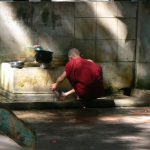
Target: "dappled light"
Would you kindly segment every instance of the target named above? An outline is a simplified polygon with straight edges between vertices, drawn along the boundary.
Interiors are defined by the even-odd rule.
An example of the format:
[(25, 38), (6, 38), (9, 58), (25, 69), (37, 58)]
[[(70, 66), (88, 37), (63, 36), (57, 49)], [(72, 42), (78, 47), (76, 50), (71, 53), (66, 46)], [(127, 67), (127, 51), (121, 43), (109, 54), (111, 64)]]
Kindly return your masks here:
[[(132, 70), (134, 66), (133, 63), (135, 59), (135, 43), (136, 39), (135, 34), (135, 26), (136, 28), (135, 21), (136, 15), (134, 11), (131, 9), (132, 14), (127, 13), (129, 12), (124, 12), (126, 7), (130, 5), (128, 3), (114, 2), (100, 2), (102, 3), (97, 3), (97, 9), (96, 9), (89, 3), (87, 3), (88, 7), (93, 11), (93, 14), (96, 14), (96, 23), (97, 21), (96, 28), (96, 53), (95, 58), (97, 62), (98, 60), (103, 67), (105, 85), (107, 86), (111, 86), (116, 89), (124, 87), (128, 87), (132, 86), (133, 80), (133, 72)], [(125, 69), (129, 73), (123, 73)], [(111, 72), (107, 73), (108, 70), (111, 70)], [(135, 7), (136, 7), (134, 4), (134, 10), (136, 10)]]
[(112, 117), (113, 116), (108, 116), (106, 117), (102, 117), (98, 118), (98, 120), (110, 123), (110, 122), (113, 123), (113, 122), (116, 123), (116, 122), (120, 123), (118, 122), (127, 123), (133, 124), (138, 123), (144, 123), (142, 122), (147, 123), (149, 124), (150, 122), (150, 116), (138, 116), (140, 117), (136, 116), (123, 116), (125, 117), (120, 116), (116, 116)]
[(123, 108), (119, 109), (115, 108), (108, 108), (104, 109), (103, 108), (99, 109), (81, 109), (63, 110), (65, 109), (57, 110), (33, 111), (15, 111), (15, 114), (21, 119), (27, 122), (34, 128), (37, 133), (38, 140), (38, 144), (39, 148), (47, 148), (51, 145), (54, 150), (59, 147), (63, 147), (63, 149), (70, 149), (74, 150), (77, 147), (83, 149), (100, 149), (98, 148), (105, 149), (121, 149), (136, 150), (142, 148), (148, 149), (150, 144), (149, 139), (149, 130), (150, 118), (149, 116), (150, 112), (149, 108)]
[[(137, 59), (143, 62), (145, 61), (149, 62), (149, 56), (145, 50), (148, 46), (148, 22), (142, 25), (144, 29), (140, 30), (143, 37), (136, 47), (137, 41), (138, 17), (138, 13), (137, 9), (143, 9), (143, 13), (145, 13), (148, 18), (148, 6), (143, 8), (138, 7), (139, 3), (135, 2), (107, 1), (99, 2), (89, 0), (87, 3), (85, 1), (81, 3), (53, 3), (49, 2), (41, 3), (29, 3), (25, 2), (20, 5), (19, 3), (6, 3), (4, 2), (0, 3), (0, 26), (1, 30), (0, 35), (1, 43), (0, 47), (2, 51), (2, 61), (6, 59), (11, 59), (11, 56), (14, 52), (18, 54), (20, 52), (25, 48), (34, 44), (41, 44), (46, 49), (54, 52), (54, 57), (53, 61), (57, 66), (66, 64), (67, 58), (67, 51), (72, 47), (76, 47), (83, 52), (83, 56), (92, 59), (98, 63), (102, 64), (107, 83), (111, 86), (116, 88), (129, 87), (134, 86), (135, 80), (138, 81), (133, 77), (148, 76), (149, 72), (145, 69), (140, 70), (138, 65), (136, 70), (135, 60)], [(108, 66), (112, 70), (111, 75), (107, 74)], [(143, 72), (137, 76), (136, 75), (136, 71)], [(128, 69), (128, 73), (124, 74), (124, 70)], [(150, 84), (147, 80), (144, 84)], [(139, 49), (139, 55), (138, 53), (135, 49)], [(24, 8), (21, 5), (27, 4)], [(147, 79), (143, 78), (142, 81)], [(28, 12), (25, 10), (28, 8)], [(145, 32), (147, 36), (144, 36)], [(9, 55), (9, 58), (5, 57)], [(120, 67), (118, 72), (118, 67)]]
[(22, 23), (24, 22), (19, 21), (16, 17), (15, 11), (10, 3), (1, 2), (0, 5), (0, 26), (1, 30), (0, 35), (1, 40), (13, 51), (17, 53), (16, 51), (23, 51), (27, 46), (31, 46), (32, 45), (32, 41), (29, 36), (28, 33), (29, 33), (28, 28)]
[(117, 26), (118, 28), (117, 23), (117, 18), (116, 20), (117, 14), (117, 7), (115, 3), (109, 2), (102, 2), (104, 3), (100, 3), (97, 7), (98, 7), (97, 10), (97, 17), (98, 25), (101, 26), (101, 32), (100, 30), (101, 36), (97, 38), (99, 39), (117, 39), (118, 37)]
[[(38, 110), (14, 111), (18, 118), (22, 120), (29, 125), (36, 132), (38, 147), (39, 150), (50, 148), (54, 150), (58, 149), (75, 150), (80, 147), (85, 150), (109, 149), (109, 148), (121, 150), (126, 149), (130, 150), (149, 149), (150, 143), (150, 108), (127, 108), (133, 106), (143, 106), (145, 103), (149, 105), (149, 99), (131, 97), (130, 95), (123, 97), (126, 89), (131, 91), (136, 86), (135, 82), (140, 83), (140, 88), (145, 87), (149, 89), (149, 50), (148, 52), (150, 38), (149, 34), (149, 20), (150, 15), (149, 7), (139, 1), (134, 2), (128, 1), (102, 1), (94, 1), (90, 0), (79, 3), (55, 3), (51, 2), (56, 0), (51, 1), (35, 3), (30, 2), (15, 3), (0, 2), (0, 51), (2, 52), (0, 56), (1, 66), (0, 78), (1, 82), (1, 91), (7, 96), (5, 102), (7, 105), (13, 104), (17, 109), (28, 108), (26, 109), (37, 108), (41, 109), (50, 108), (60, 108), (56, 110)], [(110, 93), (115, 95), (99, 99), (98, 103), (87, 103), (87, 105), (78, 101), (80, 109), (68, 109), (72, 103), (73, 97), (70, 98), (63, 102), (58, 102), (59, 94), (56, 95), (50, 88), (50, 86), (62, 72), (67, 61), (67, 56), (68, 50), (73, 47), (78, 48), (85, 57), (93, 60), (103, 67), (104, 79), (106, 90), (112, 90)], [(14, 58), (23, 60), (29, 64), (22, 54), (28, 49), (33, 49), (33, 44), (40, 44), (45, 50), (49, 50), (53, 52), (53, 58), (47, 69), (40, 68), (39, 66), (29, 66), (25, 65), (22, 69), (14, 68), (10, 67), (10, 61), (14, 60), (13, 54), (21, 56)], [(10, 140), (4, 139), (0, 135), (0, 149), (7, 145), (8, 149), (18, 150), (19, 146), (17, 145), (13, 147)], [(66, 91), (71, 88), (67, 81), (61, 84), (58, 90), (61, 94), (61, 90)], [(8, 62), (5, 56), (9, 56)], [(107, 106), (116, 108), (106, 108)]]
[[(124, 16), (124, 3), (119, 5), (118, 6), (119, 2), (95, 2), (87, 1), (89, 2), (77, 3), (73, 4), (67, 3), (32, 3), (25, 8), (29, 8), (28, 14), (21, 6), (11, 3), (0, 3), (1, 5), (0, 18), (1, 22), (0, 26), (3, 30), (0, 34), (1, 39), (3, 42), (5, 48), (3, 49), (8, 49), (9, 53), (18, 52), (23, 52), (24, 49), (33, 45), (34, 44), (40, 44), (47, 50), (54, 52), (53, 57), (52, 63), (57, 66), (64, 65), (67, 60), (67, 51), (72, 47), (76, 47), (80, 49), (84, 57), (92, 59), (98, 63), (101, 63), (104, 69), (104, 79), (106, 76), (106, 83), (115, 88), (119, 88), (131, 86), (133, 82), (133, 65), (128, 63), (135, 61), (134, 52), (135, 49), (134, 44), (135, 37), (129, 37), (130, 28), (129, 26), (133, 25), (135, 28), (135, 23), (131, 24), (130, 25), (130, 21), (134, 22), (135, 16), (133, 15), (128, 17)], [(107, 72), (109, 65), (111, 69), (113, 66), (112, 73), (109, 75)], [(125, 68), (129, 68), (128, 74), (122, 73)], [(118, 63), (120, 68), (118, 73)], [(82, 7), (84, 8), (85, 12), (82, 11)], [(129, 44), (125, 41), (129, 40)], [(130, 8), (131, 9), (130, 3), (128, 4)], [(7, 30), (7, 32), (2, 32)], [(6, 14), (4, 18), (4, 14)], [(135, 5), (134, 8), (135, 11)]]
[(128, 29), (127, 24), (120, 20), (118, 20), (118, 23), (120, 27), (118, 31), (118, 35), (120, 39), (122, 39), (126, 40), (128, 35), (128, 31), (129, 33)]
[[(98, 23), (105, 28), (105, 29), (101, 31), (102, 33), (102, 37), (98, 37), (98, 38), (103, 39), (103, 38), (108, 39), (117, 39), (118, 35), (117, 28), (117, 19), (112, 19), (111, 23), (110, 20), (106, 18), (104, 19), (105, 18), (100, 18), (99, 20), (98, 18)], [(106, 32), (103, 31), (107, 30), (106, 31)]]
[(97, 16), (100, 17), (117, 17), (118, 14), (116, 13), (118, 13), (117, 6), (115, 2), (105, 2), (97, 4), (101, 7), (97, 10)]

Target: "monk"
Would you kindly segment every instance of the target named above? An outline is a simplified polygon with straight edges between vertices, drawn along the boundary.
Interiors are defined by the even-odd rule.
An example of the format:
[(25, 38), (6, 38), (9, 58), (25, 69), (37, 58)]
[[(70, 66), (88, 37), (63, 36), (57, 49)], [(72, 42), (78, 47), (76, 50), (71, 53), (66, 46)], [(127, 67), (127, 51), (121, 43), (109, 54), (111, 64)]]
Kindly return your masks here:
[(84, 100), (96, 99), (96, 98), (104, 96), (103, 79), (102, 67), (99, 65), (98, 65), (91, 60), (82, 58), (80, 55), (80, 51), (78, 49), (74, 48), (73, 48), (69, 50), (68, 55), (69, 60), (65, 67), (65, 69), (63, 73), (57, 78), (56, 82), (51, 85), (51, 89), (54, 91), (55, 91), (60, 83), (67, 77), (73, 87), (74, 88), (66, 92), (62, 92), (62, 97), (66, 97), (69, 95), (74, 93), (75, 92), (79, 98), (79, 99)]

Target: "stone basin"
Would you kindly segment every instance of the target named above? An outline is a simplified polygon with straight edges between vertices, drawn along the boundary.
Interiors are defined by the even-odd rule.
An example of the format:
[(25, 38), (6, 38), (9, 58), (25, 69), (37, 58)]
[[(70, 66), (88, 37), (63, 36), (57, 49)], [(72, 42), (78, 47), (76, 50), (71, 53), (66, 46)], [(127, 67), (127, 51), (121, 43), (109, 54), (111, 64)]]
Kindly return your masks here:
[(11, 67), (10, 63), (6, 62), (5, 62), (1, 64), (1, 94), (5, 96), (10, 99), (15, 100), (31, 100), (50, 101), (54, 101), (56, 100), (56, 96), (55, 95), (50, 89), (50, 85), (53, 81), (53, 78), (50, 73), (50, 70), (46, 69), (43, 69), (39, 67), (25, 67), (21, 69)]

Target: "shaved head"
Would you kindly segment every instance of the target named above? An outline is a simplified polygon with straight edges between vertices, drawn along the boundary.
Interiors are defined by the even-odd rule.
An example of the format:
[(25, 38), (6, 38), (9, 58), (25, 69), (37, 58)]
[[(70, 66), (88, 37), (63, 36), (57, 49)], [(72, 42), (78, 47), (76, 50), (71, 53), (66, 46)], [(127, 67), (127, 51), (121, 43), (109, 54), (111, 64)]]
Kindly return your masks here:
[(79, 57), (80, 55), (80, 51), (78, 49), (74, 48), (73, 48), (71, 49), (70, 49), (68, 53), (68, 57)]

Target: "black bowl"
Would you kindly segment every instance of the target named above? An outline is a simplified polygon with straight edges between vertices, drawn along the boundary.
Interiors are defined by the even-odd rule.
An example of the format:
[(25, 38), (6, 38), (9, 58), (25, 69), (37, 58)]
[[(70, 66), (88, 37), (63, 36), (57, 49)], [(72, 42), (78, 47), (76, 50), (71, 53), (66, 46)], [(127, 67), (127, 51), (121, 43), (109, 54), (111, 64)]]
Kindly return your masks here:
[(54, 53), (50, 51), (40, 50), (41, 51), (36, 51), (35, 58), (37, 62), (42, 63), (48, 64), (49, 63), (52, 61), (53, 54)]

